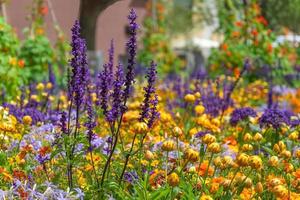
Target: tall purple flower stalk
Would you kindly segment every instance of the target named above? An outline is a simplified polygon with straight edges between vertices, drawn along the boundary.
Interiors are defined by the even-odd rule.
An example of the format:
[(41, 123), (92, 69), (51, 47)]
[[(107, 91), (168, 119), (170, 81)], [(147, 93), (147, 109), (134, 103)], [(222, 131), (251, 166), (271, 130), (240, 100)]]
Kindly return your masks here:
[(71, 51), (72, 57), (70, 63), (72, 70), (72, 74), (69, 81), (69, 89), (68, 94), (69, 100), (74, 101), (76, 107), (80, 107), (84, 100), (84, 96), (86, 87), (88, 82), (89, 70), (87, 64), (86, 45), (85, 40), (81, 38), (80, 33), (80, 28), (79, 21), (75, 21), (75, 23), (73, 27), (72, 28), (72, 44), (71, 42), (72, 49), (72, 53)]
[(61, 114), (60, 121), (60, 125), (61, 131), (63, 134), (67, 134), (68, 133), (67, 128), (67, 118), (66, 114), (67, 115), (65, 111), (62, 111)]
[(93, 110), (93, 105), (91, 93), (91, 89), (89, 88), (88, 87), (88, 91), (86, 103), (87, 116), (87, 120), (84, 125), (87, 129), (87, 134), (90, 145), (91, 143), (91, 142), (93, 134), (93, 129), (96, 127), (95, 114)]
[(126, 45), (127, 45), (128, 62), (127, 67), (126, 77), (125, 81), (124, 98), (124, 103), (129, 97), (129, 96), (132, 84), (134, 83), (134, 68), (136, 64), (137, 44), (137, 35), (138, 25), (136, 22), (137, 17), (136, 13), (134, 9), (131, 9), (130, 13), (128, 17), (129, 21), (129, 30), (130, 36), (128, 41)]
[(111, 85), (113, 81), (113, 73), (114, 69), (113, 71), (114, 65), (114, 42), (112, 38), (110, 45), (109, 54), (108, 70), (108, 79), (109, 85)]
[(112, 107), (110, 111), (108, 112), (107, 116), (107, 120), (112, 123), (113, 121), (114, 123), (121, 114), (123, 109), (121, 108), (123, 107), (122, 102), (122, 98), (123, 92), (122, 87), (124, 84), (123, 71), (123, 67), (121, 63), (118, 64), (117, 69), (115, 75), (115, 79), (113, 83), (112, 103)]
[(145, 121), (147, 118), (148, 122), (148, 126), (150, 126), (151, 127), (154, 121), (157, 116), (157, 112), (156, 108), (158, 101), (157, 102), (157, 97), (155, 94), (155, 84), (157, 72), (156, 69), (157, 64), (152, 61), (147, 73), (146, 77), (148, 82), (146, 87), (144, 87), (144, 91), (145, 93), (143, 102), (141, 106), (141, 111), (139, 121)]
[(100, 106), (102, 108), (104, 116), (105, 115), (107, 114), (108, 106), (108, 98), (109, 88), (108, 69), (108, 65), (106, 64), (103, 65), (103, 70), (99, 73), (98, 77), (99, 79), (98, 92), (99, 92), (98, 95)]

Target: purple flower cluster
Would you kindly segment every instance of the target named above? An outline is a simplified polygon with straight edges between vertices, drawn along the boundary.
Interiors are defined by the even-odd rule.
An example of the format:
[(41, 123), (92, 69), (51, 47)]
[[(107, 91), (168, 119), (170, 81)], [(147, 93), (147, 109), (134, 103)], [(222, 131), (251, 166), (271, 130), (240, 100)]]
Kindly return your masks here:
[(147, 85), (144, 89), (145, 95), (144, 93), (144, 98), (143, 102), (141, 106), (141, 111), (139, 121), (146, 121), (144, 120), (148, 119), (148, 127), (151, 127), (153, 124), (155, 120), (159, 115), (156, 108), (158, 103), (158, 99), (156, 95), (155, 94), (155, 83), (157, 71), (156, 70), (156, 63), (153, 62), (155, 61), (152, 61), (147, 73), (146, 77), (148, 81)]
[(132, 84), (134, 83), (134, 69), (136, 64), (137, 44), (137, 35), (138, 25), (136, 22), (137, 16), (135, 11), (133, 10), (135, 9), (131, 9), (130, 13), (128, 17), (129, 21), (129, 33), (130, 35), (129, 39), (127, 43), (127, 49), (128, 59), (126, 76), (125, 83), (124, 96), (125, 102), (129, 97), (129, 96)]
[(260, 126), (263, 127), (267, 126), (268, 127), (272, 127), (276, 129), (280, 128), (281, 125), (285, 124), (289, 124), (289, 120), (290, 121), (287, 115), (283, 111), (278, 109), (279, 108), (269, 108), (271, 109), (266, 109), (263, 114), (260, 118), (259, 121)]
[(87, 129), (87, 131), (89, 143), (91, 143), (92, 140), (93, 130), (96, 127), (95, 114), (93, 110), (93, 106), (91, 94), (90, 88), (88, 88), (88, 93), (86, 103), (87, 116), (87, 120), (85, 124), (84, 124)]
[(72, 68), (72, 74), (71, 76), (68, 85), (69, 83), (68, 89), (69, 87), (68, 95), (69, 99), (74, 102), (77, 108), (78, 109), (84, 101), (84, 97), (89, 78), (89, 71), (87, 63), (87, 57), (86, 53), (87, 49), (86, 48), (86, 44), (85, 40), (81, 38), (80, 33), (80, 28), (79, 21), (75, 21), (75, 23), (72, 28), (72, 44), (71, 42), (72, 49), (72, 53), (71, 51), (72, 57), (70, 63), (70, 64)]
[(138, 180), (139, 178), (136, 172), (134, 171), (130, 171), (132, 172), (125, 172), (124, 176), (124, 180), (127, 181), (127, 182), (132, 184)]
[(236, 109), (231, 113), (230, 122), (231, 125), (236, 125), (238, 122), (248, 119), (248, 117), (256, 117), (257, 115), (257, 114), (252, 108), (248, 107), (243, 107), (245, 108), (240, 108)]
[(123, 110), (122, 99), (123, 92), (122, 87), (124, 84), (123, 71), (123, 67), (121, 63), (118, 64), (117, 69), (115, 75), (115, 79), (113, 83), (112, 103), (112, 107), (111, 109), (107, 114), (107, 120), (110, 122), (114, 122), (121, 114)]

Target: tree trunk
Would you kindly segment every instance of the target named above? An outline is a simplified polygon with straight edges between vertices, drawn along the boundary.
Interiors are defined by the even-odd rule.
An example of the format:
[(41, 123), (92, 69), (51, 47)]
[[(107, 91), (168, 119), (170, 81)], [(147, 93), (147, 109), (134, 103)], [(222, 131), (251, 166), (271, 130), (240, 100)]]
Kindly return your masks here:
[(81, 27), (81, 33), (82, 37), (86, 40), (88, 50), (93, 51), (95, 50), (96, 44), (95, 45), (96, 39), (96, 29), (97, 19), (101, 12), (114, 3), (121, 0), (81, 0), (80, 3), (79, 20)]

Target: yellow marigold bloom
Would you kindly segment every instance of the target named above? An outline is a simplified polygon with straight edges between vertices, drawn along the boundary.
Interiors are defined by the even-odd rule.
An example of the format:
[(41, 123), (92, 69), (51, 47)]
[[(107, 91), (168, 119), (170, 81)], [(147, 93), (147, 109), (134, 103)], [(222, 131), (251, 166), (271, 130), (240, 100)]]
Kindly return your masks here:
[(195, 105), (195, 110), (196, 114), (200, 115), (204, 113), (205, 109), (206, 108), (202, 105), (197, 105), (196, 107)]
[(182, 129), (177, 126), (173, 128), (173, 131), (177, 136), (183, 134), (183, 133)]
[(159, 164), (159, 160), (155, 160), (151, 162), (151, 166), (154, 167), (155, 167)]
[(280, 154), (280, 156), (285, 157), (283, 158), (287, 159), (291, 158), (291, 152), (287, 150), (283, 150)]
[(189, 161), (194, 162), (198, 161), (199, 157), (199, 152), (194, 150), (190, 148), (186, 150), (184, 154), (184, 158)]
[(241, 153), (241, 154), (237, 156), (237, 163), (241, 166), (247, 166), (249, 161), (249, 156), (247, 154), (243, 153)]
[(175, 173), (174, 172), (172, 173), (169, 175), (168, 174), (167, 181), (170, 186), (174, 186), (173, 187), (178, 185), (180, 180), (179, 181), (179, 176)]
[(206, 134), (206, 135), (202, 137), (202, 142), (206, 144), (210, 144), (216, 141), (216, 137), (210, 134)]
[(268, 162), (270, 166), (275, 167), (278, 165), (279, 160), (277, 156), (271, 156)]
[(209, 144), (207, 148), (208, 151), (213, 153), (217, 153), (221, 152), (221, 147), (219, 143), (215, 142), (214, 142), (210, 144)]
[(242, 151), (252, 151), (253, 150), (253, 146), (250, 144), (243, 144), (242, 149), (241, 147)]
[(189, 135), (192, 136), (196, 134), (197, 132), (198, 134), (198, 129), (197, 128), (193, 128), (189, 130)]
[(196, 98), (193, 94), (187, 94), (186, 96), (185, 94), (184, 100), (187, 102), (191, 103), (195, 102)]
[(148, 160), (152, 160), (154, 157), (154, 155), (151, 151), (147, 150), (145, 154), (145, 158)]
[(255, 192), (260, 193), (262, 193), (264, 191), (263, 186), (261, 182), (258, 182), (255, 187)]
[(161, 112), (160, 114), (160, 118), (162, 122), (169, 122), (173, 119), (172, 118), (170, 114), (165, 112)]
[(197, 92), (193, 95), (197, 98), (200, 98), (201, 96), (200, 92)]
[(53, 86), (51, 82), (47, 82), (46, 87), (48, 89), (52, 89)]
[(24, 116), (22, 120), (25, 125), (31, 125), (32, 121), (32, 120), (31, 116), (27, 115), (25, 116)]
[(214, 158), (213, 162), (215, 166), (220, 167), (222, 164), (222, 160), (220, 156), (218, 156)]
[(17, 58), (15, 57), (10, 57), (9, 60), (9, 64), (13, 66), (16, 66), (17, 64)]
[(288, 136), (290, 140), (292, 140), (296, 141), (297, 140), (299, 136), (299, 132), (298, 131), (294, 131)]
[(37, 90), (44, 90), (45, 86), (43, 83), (38, 83), (36, 87)]
[(147, 124), (143, 122), (139, 122), (135, 123), (134, 127), (134, 131), (139, 134), (141, 134), (147, 132), (148, 128)]
[(213, 200), (213, 198), (209, 195), (203, 195), (198, 199), (201, 200)]
[(287, 188), (282, 185), (278, 185), (276, 186), (272, 189), (272, 190), (276, 197), (277, 197), (281, 198), (286, 197), (288, 196), (288, 192)]
[(251, 156), (249, 160), (249, 164), (252, 168), (257, 169), (261, 169), (263, 164), (261, 158), (259, 156), (253, 155), (255, 156)]
[(161, 148), (162, 148), (163, 151), (173, 151), (175, 149), (175, 145), (174, 141), (170, 140), (166, 140), (168, 141), (164, 141)]
[(300, 159), (300, 149), (297, 149), (295, 152), (295, 157), (299, 159)]
[(246, 133), (243, 138), (245, 142), (249, 142), (253, 140), (251, 139), (253, 139), (251, 134), (247, 133)]
[(94, 91), (94, 93), (91, 93), (91, 97), (93, 102), (97, 102), (98, 98), (97, 99), (97, 95)]
[(253, 138), (255, 142), (256, 141), (257, 142), (262, 140), (263, 137), (260, 133), (256, 133)]

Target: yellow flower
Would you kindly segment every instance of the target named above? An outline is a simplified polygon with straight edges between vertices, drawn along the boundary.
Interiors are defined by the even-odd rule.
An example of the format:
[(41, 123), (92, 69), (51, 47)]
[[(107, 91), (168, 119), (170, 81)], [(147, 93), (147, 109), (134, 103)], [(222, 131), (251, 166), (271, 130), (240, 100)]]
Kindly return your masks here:
[(219, 143), (215, 142), (214, 142), (210, 144), (209, 144), (207, 148), (208, 151), (213, 153), (217, 153), (221, 152), (221, 147)]
[(247, 154), (243, 153), (241, 153), (241, 154), (237, 156), (237, 163), (241, 166), (247, 166), (248, 165), (249, 157)]
[(209, 195), (203, 195), (198, 199), (201, 200), (213, 200), (213, 198)]
[(189, 161), (194, 162), (196, 162), (199, 158), (199, 152), (194, 150), (190, 148), (186, 150), (184, 154), (184, 158)]
[(184, 100), (187, 102), (191, 103), (195, 102), (196, 98), (193, 94), (187, 94), (186, 96), (185, 94)]
[(173, 151), (175, 149), (175, 145), (174, 141), (170, 140), (166, 140), (168, 141), (164, 141), (161, 148), (162, 148), (163, 151)]
[(145, 158), (148, 160), (152, 160), (154, 157), (154, 155), (151, 151), (147, 150), (145, 154)]
[(216, 137), (210, 134), (206, 134), (204, 137), (203, 135), (202, 142), (206, 144), (210, 144), (216, 141)]
[(271, 156), (268, 162), (270, 166), (275, 167), (278, 165), (279, 160), (277, 156)]
[(135, 133), (140, 134), (141, 134), (145, 133), (148, 129), (147, 124), (144, 122), (138, 122), (134, 124), (134, 129)]
[(174, 186), (173, 187), (178, 185), (179, 183), (179, 176), (175, 173), (174, 172), (172, 173), (169, 175), (168, 174), (167, 181), (170, 186)]
[(288, 136), (290, 140), (292, 140), (296, 141), (297, 140), (299, 136), (299, 132), (298, 131), (294, 131)]
[(199, 115), (203, 114), (205, 110), (205, 107), (202, 105), (197, 105), (195, 108), (195, 112)]
[(257, 169), (261, 169), (263, 164), (261, 158), (259, 156), (253, 155), (255, 156), (251, 156), (249, 160), (249, 164), (252, 168)]
[(22, 119), (24, 124), (27, 125), (31, 125), (32, 121), (32, 120), (31, 116), (27, 115), (22, 118), (24, 119)]
[(42, 91), (40, 90), (44, 90), (45, 86), (43, 83), (38, 83), (36, 87), (36, 89)]

